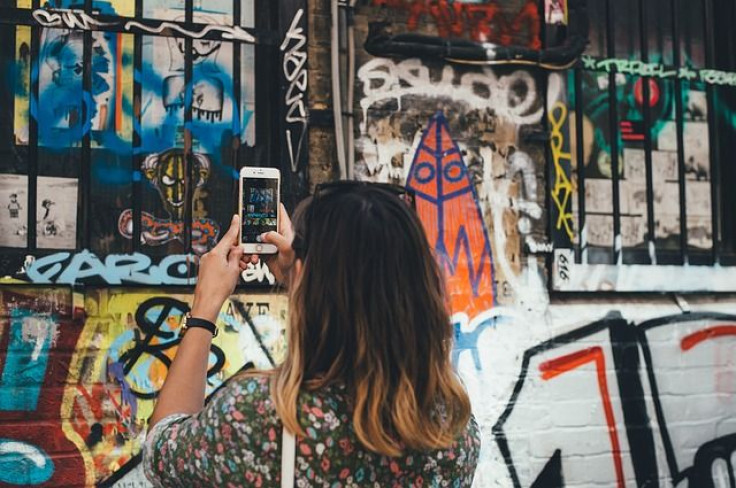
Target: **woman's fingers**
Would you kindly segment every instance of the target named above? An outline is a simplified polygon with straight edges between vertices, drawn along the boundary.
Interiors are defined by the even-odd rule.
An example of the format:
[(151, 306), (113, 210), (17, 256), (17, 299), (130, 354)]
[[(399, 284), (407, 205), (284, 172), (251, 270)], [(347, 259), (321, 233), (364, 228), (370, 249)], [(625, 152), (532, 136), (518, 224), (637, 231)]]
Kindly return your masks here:
[(292, 223), (289, 216), (287, 211), (283, 203), (280, 203), (279, 210), (279, 233), (291, 241), (293, 238), (293, 232)]
[(291, 240), (285, 236), (281, 234), (276, 232), (271, 231), (261, 235), (262, 241), (263, 242), (275, 245), (280, 253), (289, 250), (291, 246)]
[(239, 264), (241, 270), (245, 270), (249, 264), (257, 264), (259, 260), (259, 255), (255, 254), (245, 254), (240, 257)]
[(240, 218), (236, 213), (232, 218), (230, 227), (226, 233), (221, 239), (219, 243), (210, 251), (215, 254), (227, 255), (229, 248), (237, 244), (240, 227)]
[(236, 245), (231, 247), (227, 257), (228, 263), (231, 265), (233, 265), (240, 262), (243, 255), (243, 249), (241, 245)]

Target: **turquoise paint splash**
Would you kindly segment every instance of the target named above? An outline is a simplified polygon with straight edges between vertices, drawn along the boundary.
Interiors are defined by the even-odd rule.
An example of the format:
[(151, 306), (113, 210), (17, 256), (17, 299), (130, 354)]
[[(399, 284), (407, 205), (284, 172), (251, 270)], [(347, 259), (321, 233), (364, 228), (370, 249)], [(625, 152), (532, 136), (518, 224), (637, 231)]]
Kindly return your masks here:
[(48, 351), (53, 341), (56, 328), (50, 317), (41, 317), (29, 310), (15, 309), (11, 311), (10, 324), (10, 336), (7, 354), (0, 382), (3, 393), (0, 397), (0, 411), (36, 411), (39, 396), (44, 380), (47, 369), (48, 359)]
[(0, 438), (0, 482), (21, 486), (37, 485), (48, 481), (54, 473), (54, 463), (42, 449), (34, 445), (10, 439)]

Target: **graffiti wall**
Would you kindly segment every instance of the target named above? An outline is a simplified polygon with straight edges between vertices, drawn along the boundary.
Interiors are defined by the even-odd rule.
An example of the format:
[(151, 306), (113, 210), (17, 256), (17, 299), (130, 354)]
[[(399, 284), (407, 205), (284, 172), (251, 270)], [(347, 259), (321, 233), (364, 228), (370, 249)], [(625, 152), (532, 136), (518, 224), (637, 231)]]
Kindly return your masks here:
[[(453, 360), (468, 387), (484, 439), (475, 486), (514, 487), (663, 486), (734, 487), (735, 404), (731, 399), (736, 351), (733, 327), (736, 311), (733, 295), (719, 301), (713, 296), (677, 298), (619, 296), (614, 294), (560, 295), (554, 290), (583, 291), (727, 290), (725, 282), (736, 277), (735, 271), (704, 266), (683, 269), (674, 259), (684, 244), (693, 254), (713, 248), (713, 219), (708, 84), (726, 84), (729, 77), (690, 67), (674, 71), (652, 54), (650, 63), (600, 58), (593, 43), (575, 71), (531, 68), (517, 62), (466, 63), (460, 54), (440, 62), (432, 49), (447, 39), (447, 50), (470, 44), (517, 49), (562, 44), (583, 2), (431, 2), (373, 1), (360, 4), (355, 17), (358, 28), (355, 115), (357, 121), (355, 173), (359, 179), (404, 185), (415, 192), (418, 212), (447, 279), (456, 334)], [(412, 43), (417, 56), (374, 57), (359, 47), (372, 41), (377, 23), (389, 24), (396, 54), (401, 42)], [(604, 31), (601, 8), (587, 4), (592, 38)], [(540, 31), (522, 29), (520, 18), (536, 18)], [(687, 240), (681, 240), (681, 216), (686, 215)]]
[[(306, 65), (303, 3), (257, 6), (253, 0), (196, 2), (95, 0), (87, 3), (64, 1), (6, 3), (0, 23), (0, 328), (0, 486), (149, 486), (138, 469), (139, 453), (153, 405), (179, 345), (178, 327), (191, 302), (199, 257), (213, 247), (235, 209), (238, 170), (245, 165), (282, 166), (286, 190), (304, 167), (303, 159), (280, 150), (282, 142), (257, 124), (265, 109), (264, 123), (291, 129), (297, 120), (286, 120), (287, 108), (271, 109), (279, 104), (281, 83), (296, 82), (289, 95), (296, 106), (306, 93), (306, 82), (299, 74)], [(287, 298), (273, 287), (275, 279), (262, 262), (244, 270), (240, 289), (223, 307), (217, 321), (221, 332), (210, 350), (207, 393), (211, 393), (243, 367), (268, 368), (283, 360)], [(269, 48), (256, 47), (259, 38), (287, 38), (282, 51), (292, 60), (283, 65), (264, 56)], [(279, 81), (274, 88), (262, 85), (256, 99), (257, 80), (273, 73)], [(292, 141), (293, 150), (303, 152), (301, 132)], [(304, 116), (306, 109), (299, 105), (289, 117)], [(273, 19), (275, 13), (291, 19), (284, 25)]]
[[(159, 0), (145, 0), (136, 10), (134, 2), (93, 2), (92, 9), (82, 10), (73, 2), (53, 2), (31, 11), (23, 1), (4, 18), (0, 54), (0, 80), (3, 97), (0, 142), (0, 198), (3, 202), (0, 274), (9, 282), (112, 285), (193, 284), (198, 257), (212, 247), (235, 210), (238, 171), (245, 165), (281, 166), (288, 195), (303, 178), (307, 79), (303, 5), (296, 1), (280, 6), (261, 5), (262, 17), (292, 16), (283, 27), (277, 20), (255, 23), (255, 2), (212, 1), (206, 6)], [(258, 37), (284, 37), (283, 64), (272, 62), (266, 48), (257, 47)], [(276, 75), (287, 94), (283, 107), (273, 111), (281, 97), (279, 86), (262, 85), (256, 104), (256, 77)], [(266, 111), (265, 123), (284, 127), (284, 142), (256, 124), (258, 111)], [(272, 284), (257, 267), (243, 279), (244, 284)], [(256, 71), (256, 54), (263, 60)]]
[[(0, 463), (3, 467), (0, 481), (2, 485), (87, 486), (100, 483), (109, 485), (134, 472), (155, 399), (177, 350), (179, 325), (191, 302), (191, 296), (151, 290), (105, 289), (89, 290), (83, 295), (64, 288), (32, 289), (23, 287), (0, 290), (2, 313), (0, 325), (0, 387), (3, 393), (0, 403)], [(210, 353), (207, 387), (209, 394), (244, 366), (267, 368), (281, 361), (285, 352), (286, 297), (281, 294), (233, 296), (223, 307), (217, 321), (222, 333), (214, 340)]]
[[(735, 65), (707, 62), (705, 33), (692, 21), (708, 17), (694, 2), (678, 2), (678, 36), (671, 32), (670, 0), (633, 1), (599, 2), (576, 0), (365, 0), (339, 3), (353, 32), (338, 34), (354, 51), (354, 69), (341, 82), (354, 81), (343, 115), (354, 119), (354, 174), (357, 179), (402, 184), (416, 193), (416, 209), (447, 279), (457, 343), (452, 358), (469, 391), (484, 440), (475, 487), (736, 487), (736, 273), (728, 260), (736, 249), (727, 186), (736, 174), (718, 159), (733, 152)], [(32, 11), (30, 2), (18, 2), (23, 15), (0, 19), (0, 396), (0, 485), (148, 487), (137, 465), (145, 423), (177, 348), (179, 322), (188, 309), (199, 256), (215, 243), (231, 213), (237, 171), (244, 165), (281, 166), (285, 201), (295, 203), (317, 175), (332, 175), (325, 133), (331, 131), (330, 16), (328, 3), (240, 1), (185, 2), (160, 0), (94, 2), (91, 11), (62, 0)], [(223, 307), (218, 318), (221, 333), (210, 350), (207, 390), (211, 393), (244, 366), (268, 367), (284, 358), (287, 297), (265, 291), (276, 280), (260, 262), (242, 273), (242, 288)], [(583, 34), (580, 51), (570, 54), (570, 37)], [(267, 19), (278, 25), (261, 36)], [(643, 19), (646, 49), (638, 40)]]

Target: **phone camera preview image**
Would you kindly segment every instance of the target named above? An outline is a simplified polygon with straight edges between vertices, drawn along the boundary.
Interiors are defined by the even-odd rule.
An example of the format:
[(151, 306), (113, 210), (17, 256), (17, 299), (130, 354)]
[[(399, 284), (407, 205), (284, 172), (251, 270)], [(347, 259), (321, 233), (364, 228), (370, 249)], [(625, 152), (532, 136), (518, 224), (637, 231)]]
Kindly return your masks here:
[(254, 244), (258, 242), (258, 237), (263, 233), (271, 231), (277, 231), (277, 220), (278, 210), (277, 203), (278, 179), (254, 178), (243, 180), (242, 225), (242, 242), (246, 244)]

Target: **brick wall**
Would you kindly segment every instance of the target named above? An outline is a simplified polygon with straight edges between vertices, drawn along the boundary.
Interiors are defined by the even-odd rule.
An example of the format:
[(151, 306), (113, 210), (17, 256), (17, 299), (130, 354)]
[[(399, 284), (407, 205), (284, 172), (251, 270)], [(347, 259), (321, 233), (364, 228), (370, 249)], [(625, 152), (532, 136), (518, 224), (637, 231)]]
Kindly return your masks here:
[[(77, 294), (66, 288), (6, 287), (0, 290), (0, 372), (0, 449), (1, 457), (0, 485), (89, 486), (102, 482), (106, 486), (148, 486), (138, 468), (138, 454), (155, 398), (177, 349), (176, 335), (183, 315), (191, 302), (191, 295), (156, 289), (90, 289)], [(282, 359), (285, 351), (286, 296), (278, 294), (249, 294), (232, 297), (223, 307), (218, 319), (221, 332), (211, 349), (208, 388), (209, 393), (247, 362), (263, 369)]]
[[(435, 204), (419, 199), (418, 210), (437, 252), (445, 252), (454, 267), (448, 270), (458, 339), (454, 358), (468, 388), (483, 432), (483, 451), (475, 485), (504, 487), (681, 486), (734, 486), (732, 454), (736, 437), (736, 378), (733, 373), (736, 362), (736, 303), (733, 296), (685, 296), (683, 308), (663, 295), (624, 296), (606, 293), (560, 296), (549, 293), (552, 238), (547, 229), (549, 213), (545, 192), (547, 170), (569, 149), (574, 154), (572, 107), (568, 100), (567, 75), (515, 65), (478, 67), (427, 59), (373, 57), (363, 47), (371, 21), (388, 22), (391, 34), (406, 32), (522, 46), (535, 45), (534, 33), (517, 21), (529, 4), (523, 1), (488, 2), (482, 5), (496, 9), (490, 32), (482, 33), (469, 17), (451, 13), (444, 2), (371, 0), (358, 3), (356, 11), (356, 176), (362, 179), (405, 184), (420, 193), (440, 196)], [(440, 207), (453, 216), (437, 220), (433, 206)], [(444, 192), (433, 177), (443, 170), (442, 185), (456, 185)], [(559, 145), (546, 147), (551, 130)], [(473, 189), (457, 197), (457, 185)]]
[[(453, 220), (431, 220), (424, 202), (418, 207), (428, 233), (455, 257), (451, 284), (457, 343), (453, 358), (468, 388), (483, 435), (483, 448), (475, 486), (504, 487), (676, 486), (733, 488), (736, 422), (736, 296), (684, 295), (679, 304), (670, 296), (598, 294), (562, 297), (549, 293), (550, 260), (545, 178), (550, 163), (543, 108), (567, 103), (563, 95), (566, 76), (515, 66), (472, 67), (427, 60), (371, 57), (363, 48), (370, 20), (387, 20), (396, 32), (415, 32), (534, 47), (534, 31), (518, 19), (526, 4), (523, 0), (495, 2), (498, 14), (490, 33), (484, 26), (441, 16), (438, 10), (408, 10), (409, 0), (362, 0), (356, 8), (355, 177), (406, 184), (420, 192), (432, 190), (429, 175), (452, 167), (443, 177), (463, 185), (461, 198), (443, 193), (440, 204), (454, 209)], [(4, 285), (0, 292), (0, 485), (148, 487), (136, 463), (144, 425), (176, 347), (171, 341), (192, 290), (150, 287), (70, 289), (64, 286), (31, 286), (27, 284)], [(218, 317), (223, 333), (212, 349), (210, 390), (248, 361), (264, 367), (283, 356), (286, 307), (283, 295), (249, 294), (233, 296)], [(329, 2), (310, 1), (308, 11), (310, 120), (308, 178), (311, 186), (337, 177), (337, 160), (332, 112)], [(569, 139), (567, 127), (559, 135)]]

